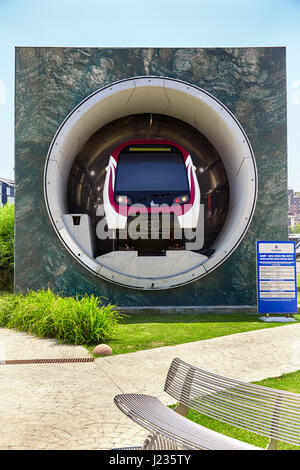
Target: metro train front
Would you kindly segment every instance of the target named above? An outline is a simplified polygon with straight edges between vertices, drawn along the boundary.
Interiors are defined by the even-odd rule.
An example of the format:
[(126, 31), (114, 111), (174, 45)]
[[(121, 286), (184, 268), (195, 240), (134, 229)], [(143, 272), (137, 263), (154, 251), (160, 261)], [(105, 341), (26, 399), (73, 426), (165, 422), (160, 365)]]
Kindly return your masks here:
[[(187, 150), (173, 141), (167, 140), (140, 139), (125, 142), (111, 153), (106, 171), (106, 175), (103, 192), (103, 199), (106, 221), (108, 229), (114, 231), (117, 245), (115, 249), (137, 250), (140, 255), (155, 254), (164, 254), (167, 249), (185, 249), (185, 238), (184, 231), (196, 228), (199, 222), (200, 204), (201, 195), (195, 168), (191, 156)], [(136, 234), (130, 228), (130, 224), (139, 229)]]

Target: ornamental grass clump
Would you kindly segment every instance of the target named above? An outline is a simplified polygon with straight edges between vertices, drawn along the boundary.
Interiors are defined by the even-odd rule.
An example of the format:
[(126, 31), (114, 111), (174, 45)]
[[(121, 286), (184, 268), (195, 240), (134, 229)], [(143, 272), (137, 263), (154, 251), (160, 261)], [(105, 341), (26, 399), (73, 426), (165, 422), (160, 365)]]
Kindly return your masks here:
[(64, 297), (54, 294), (52, 290), (46, 290), (30, 291), (26, 294), (11, 295), (3, 298), (0, 305), (0, 326), (25, 331), (31, 334), (41, 337), (56, 338), (74, 344), (92, 344), (104, 342), (110, 339), (116, 334), (119, 322), (122, 317), (116, 306), (111, 304), (105, 305), (102, 299), (93, 295), (89, 296), (87, 294), (82, 297)]
[(12, 290), (13, 286), (14, 260), (14, 205), (5, 204), (3, 207), (0, 207), (0, 290)]

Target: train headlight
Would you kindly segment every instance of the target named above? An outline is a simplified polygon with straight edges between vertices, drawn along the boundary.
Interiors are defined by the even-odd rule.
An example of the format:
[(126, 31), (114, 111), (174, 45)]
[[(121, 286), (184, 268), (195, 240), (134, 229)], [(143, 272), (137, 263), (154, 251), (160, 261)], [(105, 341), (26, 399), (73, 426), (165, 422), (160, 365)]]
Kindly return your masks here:
[(189, 195), (181, 195), (183, 196), (178, 196), (173, 200), (173, 204), (184, 204), (188, 203), (190, 199)]
[(117, 196), (116, 197), (116, 202), (120, 205), (130, 205), (131, 203), (131, 201), (129, 197), (125, 195), (119, 195)]

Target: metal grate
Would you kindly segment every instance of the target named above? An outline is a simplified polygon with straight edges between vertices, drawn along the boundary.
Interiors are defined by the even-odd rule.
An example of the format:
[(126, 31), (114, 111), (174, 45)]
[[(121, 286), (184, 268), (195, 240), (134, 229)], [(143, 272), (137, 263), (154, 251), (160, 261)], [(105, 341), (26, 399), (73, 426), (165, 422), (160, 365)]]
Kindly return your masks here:
[(8, 360), (0, 361), (0, 365), (10, 365), (31, 364), (36, 364), (57, 363), (78, 363), (93, 362), (95, 358), (69, 358), (61, 359), (63, 358), (43, 359), (34, 359), (12, 360)]

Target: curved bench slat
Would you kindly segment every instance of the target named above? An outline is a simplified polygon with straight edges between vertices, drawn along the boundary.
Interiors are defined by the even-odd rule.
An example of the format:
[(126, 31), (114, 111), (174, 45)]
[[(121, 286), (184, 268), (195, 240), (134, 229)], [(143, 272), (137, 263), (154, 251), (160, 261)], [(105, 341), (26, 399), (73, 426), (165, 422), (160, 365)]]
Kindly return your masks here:
[(119, 409), (135, 422), (154, 434), (158, 435), (167, 441), (179, 443), (184, 449), (242, 450), (257, 450), (262, 449), (223, 435), (199, 425), (181, 416), (161, 403), (158, 399), (152, 396), (136, 394), (123, 394), (115, 396), (114, 400)]
[(246, 430), (296, 445), (300, 446), (300, 395), (293, 393), (235, 380), (206, 371), (191, 365), (176, 357), (172, 362), (167, 375), (164, 390), (176, 400), (187, 407), (223, 422), (227, 423)]

